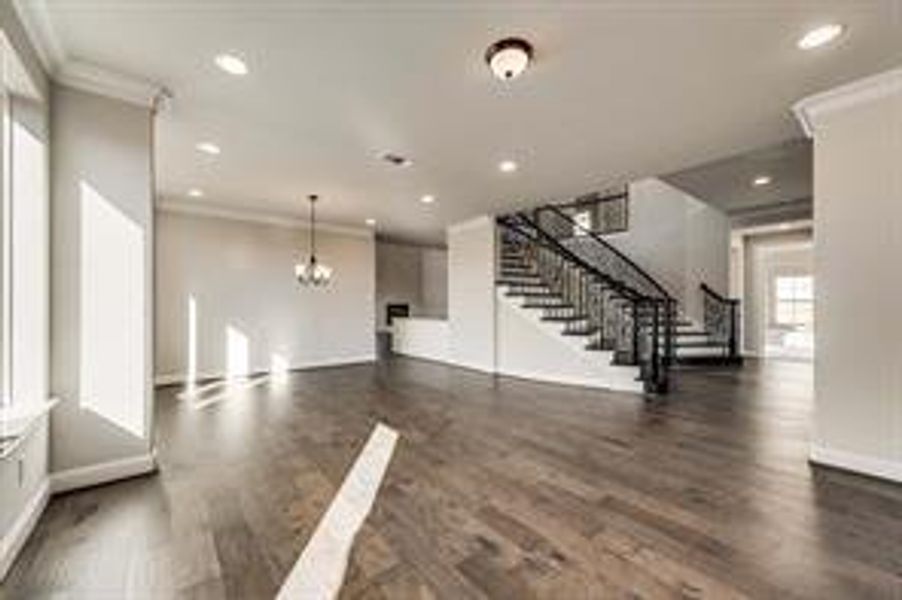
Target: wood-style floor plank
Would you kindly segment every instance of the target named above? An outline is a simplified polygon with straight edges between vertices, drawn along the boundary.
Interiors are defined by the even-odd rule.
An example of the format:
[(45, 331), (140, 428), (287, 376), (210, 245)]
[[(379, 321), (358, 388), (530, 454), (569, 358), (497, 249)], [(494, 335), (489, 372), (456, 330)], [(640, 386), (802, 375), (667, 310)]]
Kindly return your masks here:
[(806, 460), (812, 401), (811, 365), (785, 362), (751, 363), (741, 370), (679, 372), (675, 392), (664, 399), (499, 378), (433, 363), (397, 358), (381, 363), (292, 373), (286, 380), (255, 379), (252, 385), (222, 385), (191, 400), (172, 387), (157, 392), (158, 475), (55, 497), (0, 592), (3, 598), (271, 598), (292, 567), (377, 421), (385, 422), (401, 435), (372, 512), (355, 543), (341, 596), (345, 600), (500, 598), (504, 599), (691, 598), (880, 598), (902, 600), (902, 486), (812, 466)]

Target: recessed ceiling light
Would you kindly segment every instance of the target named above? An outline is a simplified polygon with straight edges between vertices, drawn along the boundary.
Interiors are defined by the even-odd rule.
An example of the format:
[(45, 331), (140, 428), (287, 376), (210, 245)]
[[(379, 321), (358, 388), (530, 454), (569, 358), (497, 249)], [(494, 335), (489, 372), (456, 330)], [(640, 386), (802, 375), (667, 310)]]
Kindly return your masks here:
[(428, 194), (421, 197), (420, 201), (425, 204), (430, 204), (434, 202), (436, 198), (432, 195), (428, 195)]
[(768, 185), (772, 182), (772, 178), (767, 175), (761, 175), (754, 178), (752, 184), (757, 187), (760, 187)]
[(196, 145), (196, 149), (207, 154), (212, 155), (220, 155), (221, 151), (220, 147), (213, 143), (209, 142), (201, 142)]
[(216, 65), (222, 70), (232, 75), (246, 75), (249, 71), (246, 63), (240, 58), (234, 55), (228, 53), (217, 55), (214, 60)]
[(376, 224), (376, 220), (372, 218), (367, 218), (365, 221), (366, 225), (371, 226), (375, 226)]
[(505, 81), (518, 77), (527, 67), (532, 59), (533, 51), (530, 43), (520, 38), (505, 38), (491, 45), (486, 51), (485, 59), (493, 73), (496, 77)]
[(797, 43), (798, 47), (803, 50), (809, 50), (817, 48), (827, 44), (837, 39), (844, 31), (844, 25), (834, 23), (817, 27), (808, 31)]
[(204, 196), (204, 192), (200, 189), (196, 188), (193, 188), (188, 191), (188, 196), (195, 198), (199, 198)]
[(517, 163), (511, 160), (505, 160), (500, 163), (498, 167), (500, 171), (506, 173), (510, 173), (515, 172), (518, 168)]

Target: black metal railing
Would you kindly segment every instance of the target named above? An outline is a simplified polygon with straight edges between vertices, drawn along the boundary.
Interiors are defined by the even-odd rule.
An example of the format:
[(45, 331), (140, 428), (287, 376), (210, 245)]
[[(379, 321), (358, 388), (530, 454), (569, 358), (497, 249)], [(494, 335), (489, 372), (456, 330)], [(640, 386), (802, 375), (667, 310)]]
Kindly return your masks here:
[(740, 356), (739, 350), (740, 330), (740, 300), (727, 298), (716, 292), (703, 282), (700, 287), (703, 300), (703, 314), (704, 328), (710, 339), (723, 345), (728, 359), (738, 360)]
[(564, 335), (579, 335), (588, 338), (588, 348), (613, 351), (614, 363), (637, 365), (647, 391), (659, 393), (666, 392), (669, 384), (669, 369), (672, 359), (675, 304), (670, 296), (646, 274), (633, 272), (639, 268), (617, 251), (607, 252), (608, 245), (602, 241), (604, 250), (593, 249), (589, 244), (573, 244), (572, 237), (582, 237), (574, 234), (576, 224), (566, 216), (550, 207), (498, 218), (501, 246), (500, 260), (511, 256), (528, 266), (530, 272), (536, 274), (551, 293), (542, 299), (528, 300), (526, 305), (543, 309), (544, 319), (564, 322)]

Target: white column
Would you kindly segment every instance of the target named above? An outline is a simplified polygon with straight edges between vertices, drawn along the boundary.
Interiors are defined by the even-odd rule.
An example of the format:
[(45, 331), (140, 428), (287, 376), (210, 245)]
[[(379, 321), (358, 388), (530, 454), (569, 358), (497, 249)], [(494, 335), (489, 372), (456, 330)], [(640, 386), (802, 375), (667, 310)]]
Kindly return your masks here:
[(814, 203), (816, 318), (815, 385), (816, 396), (811, 446), (811, 460), (902, 482), (902, 268), (902, 68), (805, 99), (796, 106), (796, 113), (814, 141)]
[(492, 216), (483, 216), (449, 227), (447, 232), (448, 250), (448, 296), (450, 361), (458, 365), (488, 372), (495, 372), (495, 225)]

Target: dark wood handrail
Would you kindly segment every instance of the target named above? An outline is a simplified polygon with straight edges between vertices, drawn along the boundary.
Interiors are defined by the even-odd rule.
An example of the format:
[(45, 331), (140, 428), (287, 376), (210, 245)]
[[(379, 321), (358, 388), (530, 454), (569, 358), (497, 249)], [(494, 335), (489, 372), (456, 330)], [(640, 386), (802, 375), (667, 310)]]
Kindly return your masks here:
[(609, 243), (604, 240), (595, 232), (584, 227), (572, 219), (553, 204), (538, 208), (537, 211), (546, 210), (550, 210), (566, 220), (602, 245), (632, 268), (662, 296), (662, 300), (673, 301), (672, 297), (662, 285), (633, 261)]
[[(516, 216), (526, 222), (547, 245), (553, 248), (555, 252), (580, 267), (603, 280), (613, 288), (633, 300), (645, 301), (660, 300), (642, 294), (619, 281), (602, 272), (594, 266), (582, 259), (558, 242), (555, 238), (535, 224), (531, 219), (521, 213)], [(530, 236), (514, 223), (509, 222), (510, 217), (501, 217), (496, 222), (528, 238)]]
[(729, 304), (738, 304), (741, 300), (730, 298), (724, 297), (709, 286), (705, 283), (703, 281), (700, 285), (700, 289), (705, 293), (712, 297), (716, 300), (722, 303)]

